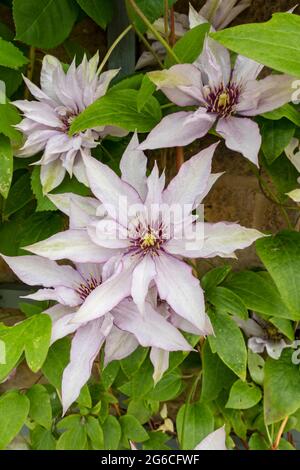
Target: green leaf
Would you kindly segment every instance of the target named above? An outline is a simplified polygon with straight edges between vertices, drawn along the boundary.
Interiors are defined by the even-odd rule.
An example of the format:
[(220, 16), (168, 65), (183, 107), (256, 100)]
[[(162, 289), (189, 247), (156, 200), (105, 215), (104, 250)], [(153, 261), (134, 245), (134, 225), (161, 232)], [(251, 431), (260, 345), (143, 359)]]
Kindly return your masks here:
[(282, 353), (280, 359), (276, 360), (268, 358), (265, 365), (264, 396), (264, 407), (265, 421), (267, 425), (283, 420), (286, 416), (291, 415), (297, 411), (300, 406), (300, 380), (299, 365), (293, 364), (292, 356), (293, 352), (290, 350), (285, 349)]
[(249, 446), (250, 450), (270, 450), (270, 446), (263, 436), (262, 436), (258, 433), (253, 433), (249, 441)]
[(226, 408), (237, 409), (246, 409), (251, 408), (257, 404), (258, 404), (262, 397), (261, 390), (256, 385), (249, 383), (244, 382), (238, 379), (232, 386), (230, 391), (229, 398), (226, 404)]
[(69, 362), (70, 354), (70, 339), (66, 337), (57, 341), (50, 347), (47, 358), (44, 364), (42, 369), (43, 373), (47, 379), (55, 388), (59, 390), (61, 386), (61, 381), (63, 372), (65, 368)]
[(84, 11), (89, 16), (104, 30), (108, 24), (112, 20), (114, 11), (113, 7), (113, 3), (109, 0), (76, 0), (77, 2)]
[(146, 400), (142, 399), (137, 399), (133, 400), (130, 400), (127, 410), (128, 413), (138, 419), (138, 421), (142, 424), (148, 422), (151, 417), (152, 413), (151, 407), (148, 404)]
[(182, 383), (180, 369), (175, 370), (163, 376), (163, 377), (149, 394), (147, 394), (147, 398), (152, 400), (165, 401), (172, 400), (181, 393), (183, 384)]
[(0, 37), (0, 65), (14, 69), (16, 69), (28, 63), (28, 60), (18, 48), (11, 43), (4, 40)]
[(29, 367), (35, 372), (40, 369), (46, 357), (50, 341), (51, 329), (51, 318), (47, 315), (39, 314), (33, 316), (26, 320), (11, 327), (3, 327), (0, 331), (0, 340), (4, 342), (5, 346), (6, 362), (5, 364), (0, 364), (0, 381), (6, 378), (9, 373), (15, 366), (20, 358), (23, 351), (25, 350), (26, 359)]
[(248, 318), (248, 312), (246, 307), (242, 299), (236, 294), (230, 290), (224, 287), (216, 287), (213, 289), (209, 290), (207, 294), (207, 298), (217, 309), (239, 317), (245, 320), (249, 319)]
[(103, 431), (104, 435), (104, 446), (106, 450), (117, 450), (120, 442), (122, 433), (120, 424), (119, 424), (118, 420), (113, 416), (111, 415), (107, 417), (102, 426)]
[[(205, 38), (210, 29), (210, 23), (204, 23), (200, 25), (193, 28), (186, 33), (183, 37), (178, 40), (173, 48), (173, 50), (178, 58), (179, 58), (181, 63), (185, 64), (188, 63), (192, 63), (198, 58), (202, 51)], [(168, 56), (165, 61), (165, 66), (168, 68), (176, 64), (174, 57)]]
[(47, 391), (43, 385), (37, 384), (31, 387), (27, 392), (26, 395), (29, 399), (30, 403), (29, 417), (38, 424), (42, 426), (47, 429), (50, 429), (52, 424), (52, 410), (50, 401), (50, 397)]
[(25, 352), (26, 360), (28, 365), (33, 372), (37, 372), (41, 368), (45, 361), (48, 351), (50, 343), (51, 335), (52, 323), (51, 319), (48, 315), (44, 314), (40, 314), (33, 316), (23, 323), (27, 323), (25, 333), (24, 332)]
[(76, 401), (79, 406), (87, 408), (92, 408), (92, 400), (88, 385), (87, 384), (83, 386), (79, 395)]
[(210, 408), (204, 404), (199, 402), (197, 403), (182, 405), (176, 417), (176, 426), (181, 450), (192, 450), (209, 434), (214, 430), (214, 419)]
[(6, 199), (8, 195), (11, 184), (13, 172), (13, 153), (12, 148), (10, 142), (8, 138), (1, 134), (0, 135), (0, 194)]
[(295, 76), (300, 76), (300, 16), (288, 13), (275, 13), (269, 22), (241, 25), (211, 34), (212, 37), (226, 47), (236, 52), (252, 59), (273, 69)]
[(272, 164), (268, 164), (268, 163), (262, 154), (261, 162), (264, 168), (268, 174), (277, 190), (277, 196), (280, 202), (285, 203), (285, 202), (290, 203), (289, 197), (287, 194), (296, 188), (298, 184), (299, 173), (295, 167), (291, 162), (284, 153), (280, 157), (275, 160)]
[(230, 272), (232, 268), (228, 265), (223, 266), (215, 268), (208, 272), (203, 276), (201, 280), (201, 284), (204, 290), (208, 291), (212, 288), (216, 287), (224, 281)]
[(57, 442), (56, 449), (59, 450), (82, 450), (86, 449), (87, 441), (87, 434), (85, 426), (79, 424), (76, 426), (72, 427), (61, 435)]
[(249, 349), (248, 350), (248, 366), (249, 372), (251, 377), (254, 382), (260, 385), (263, 385), (264, 377), (264, 368), (265, 362), (263, 358), (260, 355), (253, 352)]
[(222, 360), (240, 379), (245, 380), (246, 376), (247, 351), (243, 335), (234, 320), (228, 315), (220, 312), (210, 311), (209, 314), (211, 320), (215, 335), (209, 337), (209, 342), (213, 351), (216, 351), (219, 356)]
[[(152, 23), (157, 19), (164, 15), (164, 8), (165, 8), (163, 0), (135, 0), (135, 2), (140, 9), (148, 19)], [(141, 33), (146, 33), (147, 27), (145, 24), (135, 12), (128, 1), (126, 0), (127, 11), (130, 18), (137, 28)], [(178, 0), (168, 0), (169, 8)]]
[(96, 450), (103, 449), (104, 445), (104, 436), (103, 431), (98, 420), (94, 417), (92, 416), (88, 416), (87, 421), (85, 427), (86, 427), (86, 431), (88, 436), (91, 441), (93, 449)]
[(153, 369), (152, 365), (148, 359), (142, 365), (137, 371), (131, 378), (130, 381), (119, 387), (119, 390), (123, 393), (133, 398), (139, 398), (147, 396), (150, 390), (152, 390), (154, 385), (152, 376), (153, 374)]
[(289, 319), (293, 319), (293, 315), (288, 308), (283, 302), (277, 289), (269, 275), (266, 273), (262, 274), (249, 271), (239, 272), (234, 274), (227, 280), (225, 285), (234, 292), (241, 298), (248, 309), (268, 316), (285, 318)]
[(159, 103), (154, 97), (150, 97), (144, 107), (142, 112), (139, 112), (137, 106), (138, 91), (134, 90), (112, 90), (88, 107), (73, 121), (70, 130), (72, 135), (81, 131), (99, 126), (108, 125), (118, 126), (126, 130), (134, 132), (136, 130), (141, 133), (149, 132), (161, 120), (161, 111)]
[(285, 105), (275, 110), (262, 114), (262, 118), (263, 117), (270, 120), (274, 120), (276, 121), (285, 118), (292, 122), (293, 123), (297, 126), (300, 126), (300, 114), (296, 108), (290, 104), (285, 104)]
[(30, 175), (28, 171), (19, 178), (17, 180), (11, 187), (6, 203), (5, 207), (4, 212), (5, 217), (9, 217), (16, 212), (24, 207), (28, 202), (32, 200), (33, 196), (30, 185)]
[(143, 427), (135, 417), (128, 414), (127, 415), (121, 416), (119, 420), (121, 426), (122, 432), (122, 440), (126, 441), (131, 440), (135, 442), (141, 442), (145, 441), (149, 438), (147, 433)]
[(0, 448), (2, 450), (6, 448), (6, 447), (19, 432), (24, 424), (28, 414), (30, 405), (28, 399), (25, 395), (21, 394), (17, 391), (10, 391), (0, 397)]
[(21, 145), (22, 142), (22, 134), (17, 130), (13, 127), (21, 121), (21, 117), (16, 107), (8, 103), (4, 104), (0, 104), (0, 132), (7, 136), (11, 141)]
[(300, 233), (289, 231), (284, 231), (275, 236), (262, 239), (256, 244), (258, 254), (270, 273), (280, 293), (283, 300), (292, 313), (293, 318), (300, 319), (300, 291), (299, 287), (300, 283)]
[(290, 142), (293, 137), (295, 133), (295, 126), (291, 122), (284, 118), (278, 121), (273, 120), (269, 120), (265, 121), (263, 125), (261, 130), (262, 136), (262, 149), (267, 160), (270, 164), (278, 158), (282, 154), (284, 150)]
[(207, 402), (215, 400), (218, 396), (222, 389), (228, 389), (234, 381), (236, 377), (233, 373), (224, 363), (217, 354), (213, 354), (209, 345), (209, 341), (205, 341), (202, 353), (202, 380), (201, 397), (201, 401)]
[(13, 14), (16, 30), (16, 39), (29, 45), (41, 48), (53, 48), (59, 45), (69, 36), (77, 16), (77, 11), (76, 3), (70, 0), (26, 0), (26, 3), (22, 0), (13, 0)]
[(144, 75), (140, 90), (138, 91), (137, 102), (137, 108), (139, 112), (141, 112), (148, 101), (149, 98), (152, 97), (153, 93), (155, 92), (156, 88), (155, 84), (151, 81), (147, 75)]
[(146, 348), (138, 347), (132, 354), (126, 358), (120, 361), (121, 368), (128, 378), (135, 374), (142, 365), (144, 362), (146, 358), (148, 353), (148, 349)]
[(158, 431), (152, 431), (154, 432), (149, 432), (149, 439), (144, 443), (143, 444), (143, 450), (171, 450), (170, 447), (166, 446), (165, 443), (170, 439), (169, 436), (162, 432)]
[(118, 361), (114, 361), (110, 363), (109, 363), (102, 372), (101, 377), (101, 384), (106, 390), (109, 389), (114, 382), (120, 368), (120, 362)]
[(31, 432), (31, 445), (34, 450), (55, 450), (56, 448), (56, 443), (55, 439), (52, 434), (51, 431), (40, 426), (36, 426)]
[(19, 71), (1, 66), (0, 67), (0, 80), (4, 82), (6, 86), (6, 96), (10, 98), (18, 89), (22, 83), (23, 82), (21, 73)]

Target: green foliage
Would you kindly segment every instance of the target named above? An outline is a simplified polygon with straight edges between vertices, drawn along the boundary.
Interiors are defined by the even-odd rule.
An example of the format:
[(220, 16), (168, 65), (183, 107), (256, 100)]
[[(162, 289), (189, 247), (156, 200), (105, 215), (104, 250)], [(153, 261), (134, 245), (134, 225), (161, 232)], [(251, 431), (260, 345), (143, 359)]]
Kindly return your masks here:
[(19, 432), (25, 421), (27, 417), (29, 410), (29, 401), (27, 397), (23, 394), (22, 394), (17, 391), (13, 390), (8, 392), (0, 397), (0, 420), (1, 424), (0, 431), (0, 449), (3, 450)]
[(286, 13), (277, 13), (273, 15), (272, 19), (265, 23), (241, 25), (211, 34), (211, 36), (225, 46), (234, 51), (276, 70), (295, 76), (300, 76), (300, 51), (298, 38), (299, 34), (300, 18), (299, 16)]
[(5, 136), (0, 134), (0, 194), (5, 198), (7, 198), (9, 191), (12, 179), (13, 171), (13, 152), (10, 143), (9, 139)]
[(195, 448), (207, 435), (213, 431), (214, 427), (214, 419), (210, 408), (205, 404), (198, 402), (199, 403), (186, 404), (181, 407), (177, 415), (176, 424), (179, 442), (182, 449), (187, 450), (191, 450)]
[(263, 123), (261, 131), (263, 140), (262, 145), (262, 150), (265, 156), (268, 163), (271, 164), (282, 154), (284, 150), (290, 142), (294, 135), (295, 131), (295, 125), (286, 119), (284, 118), (277, 121), (275, 120), (268, 120)]
[[(239, 377), (244, 381), (246, 377), (246, 372), (247, 352), (243, 336), (237, 325), (231, 317), (225, 313), (210, 310), (209, 315), (214, 330), (215, 336), (209, 336), (209, 341), (212, 351), (217, 353), (223, 362)], [(227, 341), (229, 337), (231, 341)]]
[[(182, 38), (178, 40), (173, 48), (173, 50), (176, 55), (180, 60), (181, 63), (192, 63), (198, 58), (202, 51), (205, 38), (210, 28), (210, 26), (207, 22), (188, 31)], [(174, 59), (170, 56), (168, 55), (164, 65), (168, 68), (176, 63)]]
[(79, 5), (86, 13), (89, 16), (102, 28), (105, 29), (108, 23), (112, 20), (114, 11), (113, 6), (111, 0), (76, 0)]
[(18, 48), (11, 43), (4, 40), (4, 39), (0, 38), (0, 65), (14, 69), (20, 68), (28, 62), (27, 58), (23, 54)]
[(244, 382), (238, 379), (231, 387), (228, 401), (225, 408), (238, 409), (246, 409), (251, 408), (257, 404), (261, 399), (262, 395), (261, 391), (258, 387), (253, 384)]
[(23, 42), (28, 45), (46, 49), (55, 47), (62, 43), (69, 35), (76, 19), (77, 13), (76, 3), (71, 0), (59, 0), (59, 2), (52, 0), (26, 0), (26, 3), (22, 0), (13, 0), (13, 13), (16, 30), (16, 39)]
[(99, 126), (110, 125), (117, 126), (128, 131), (148, 132), (161, 120), (161, 110), (158, 102), (153, 96), (148, 98), (147, 102), (140, 113), (138, 109), (137, 101), (139, 93), (133, 89), (123, 90), (112, 90), (91, 105), (76, 118), (74, 120), (69, 131), (73, 134), (91, 128)]

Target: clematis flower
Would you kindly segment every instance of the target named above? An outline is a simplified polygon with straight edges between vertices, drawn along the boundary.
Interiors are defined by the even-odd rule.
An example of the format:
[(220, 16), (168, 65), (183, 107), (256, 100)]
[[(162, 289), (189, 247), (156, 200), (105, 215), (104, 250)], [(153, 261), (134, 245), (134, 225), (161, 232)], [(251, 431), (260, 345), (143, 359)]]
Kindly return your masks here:
[(266, 348), (267, 355), (276, 360), (280, 358), (283, 349), (293, 347), (292, 344), (288, 344), (285, 339), (284, 335), (279, 332), (275, 326), (265, 321), (256, 315), (254, 313), (253, 317), (248, 320), (243, 320), (239, 318), (235, 317), (236, 322), (248, 337), (248, 346), (251, 351), (258, 354), (263, 353)]
[[(175, 37), (179, 39), (185, 35), (187, 31), (201, 24), (209, 22), (212, 26), (212, 30), (217, 30), (222, 29), (229, 25), (239, 14), (251, 5), (252, 0), (207, 0), (199, 12), (195, 10), (191, 4), (189, 6), (189, 15), (181, 14), (174, 11), (175, 21)], [(136, 70), (151, 66), (156, 65), (156, 58), (148, 51), (144, 51), (136, 65)], [(165, 57), (167, 52), (159, 41), (154, 41), (152, 46), (154, 50), (162, 61)], [(164, 18), (160, 18), (153, 23), (153, 26), (164, 36), (165, 34), (165, 29)], [(146, 34), (150, 40), (155, 38), (150, 31)]]
[(139, 149), (153, 149), (186, 145), (205, 135), (215, 126), (217, 133), (223, 137), (228, 148), (241, 153), (254, 164), (258, 165), (258, 154), (262, 140), (258, 125), (249, 118), (275, 109), (290, 101), (292, 96), (292, 85), (294, 78), (287, 75), (271, 75), (261, 80), (256, 80), (263, 66), (242, 56), (238, 56), (232, 70), (229, 51), (208, 37), (205, 42), (203, 52), (194, 64), (176, 65), (167, 70), (148, 73), (149, 77), (157, 86), (172, 102), (181, 107), (192, 106), (198, 107), (195, 111), (182, 111), (168, 115), (153, 129)]
[(111, 257), (110, 262), (115, 263), (115, 276), (108, 282), (96, 288), (74, 316), (73, 322), (82, 323), (101, 317), (122, 300), (130, 295), (144, 315), (144, 303), (150, 288), (156, 285), (160, 300), (166, 301), (172, 310), (184, 320), (193, 325), (203, 336), (212, 333), (212, 328), (205, 312), (204, 296), (198, 280), (193, 274), (192, 269), (183, 259), (188, 258), (233, 257), (235, 250), (247, 247), (263, 235), (258, 231), (245, 228), (237, 224), (220, 223), (212, 224), (196, 220), (193, 213), (219, 176), (211, 174), (211, 165), (216, 144), (196, 155), (183, 165), (178, 174), (165, 189), (164, 173), (160, 177), (156, 164), (148, 178), (146, 176), (147, 159), (141, 150), (137, 150), (138, 140), (135, 134), (122, 158), (120, 166), (123, 177), (117, 176), (112, 169), (91, 157), (84, 157), (88, 179), (93, 193), (103, 205), (107, 213), (98, 220), (87, 219), (85, 228), (69, 230), (25, 248), (34, 253), (54, 260), (66, 258), (79, 263), (83, 256), (86, 261), (99, 262), (98, 250)]
[(124, 130), (110, 126), (91, 129), (73, 136), (69, 136), (68, 132), (73, 119), (87, 107), (106, 93), (111, 80), (117, 75), (118, 70), (110, 70), (99, 75), (97, 71), (99, 58), (97, 53), (93, 58), (88, 61), (85, 55), (81, 64), (77, 68), (74, 60), (65, 74), (62, 64), (54, 57), (49, 55), (44, 56), (40, 80), (42, 88), (39, 88), (24, 76), (24, 80), (33, 97), (38, 101), (18, 100), (12, 103), (23, 112), (24, 118), (16, 127), (26, 136), (25, 144), (17, 153), (17, 157), (28, 157), (43, 151), (42, 159), (36, 164), (41, 165), (41, 180), (44, 192), (47, 193), (59, 185), (63, 180), (67, 171), (70, 176), (74, 175), (82, 183), (87, 184), (82, 158), (83, 153), (89, 154), (91, 149), (97, 146), (97, 140), (108, 135), (124, 136)]
[[(79, 395), (81, 389), (90, 377), (93, 363), (103, 344), (105, 343), (105, 365), (114, 360), (129, 356), (139, 345), (146, 347), (152, 347), (150, 358), (154, 366), (154, 378), (160, 376), (160, 363), (156, 358), (159, 351), (169, 353), (169, 351), (189, 351), (193, 349), (175, 326), (176, 318), (171, 322), (158, 307), (157, 300), (149, 298), (145, 303), (145, 316), (141, 315), (133, 301), (127, 298), (104, 315), (92, 321), (87, 321), (82, 324), (73, 323), (72, 320), (81, 307), (85, 305), (98, 287), (109, 282), (113, 273), (111, 264), (78, 263), (75, 267), (68, 265), (59, 265), (53, 261), (37, 256), (29, 256), (9, 257), (1, 255), (22, 282), (32, 286), (43, 285), (42, 289), (25, 297), (36, 301), (47, 300), (55, 301), (57, 303), (45, 311), (52, 319), (52, 329), (51, 344), (61, 338), (74, 333), (71, 346), (70, 361), (63, 373), (62, 382), (62, 401), (64, 414)], [(96, 305), (94, 314), (98, 314)]]

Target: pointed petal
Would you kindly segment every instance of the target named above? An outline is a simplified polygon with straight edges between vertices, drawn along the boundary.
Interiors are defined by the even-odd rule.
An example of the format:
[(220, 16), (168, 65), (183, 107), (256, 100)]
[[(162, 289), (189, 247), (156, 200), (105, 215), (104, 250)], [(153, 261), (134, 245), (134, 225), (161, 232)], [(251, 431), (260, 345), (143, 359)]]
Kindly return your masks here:
[(48, 239), (26, 247), (24, 248), (31, 252), (53, 260), (68, 259), (74, 262), (82, 263), (89, 262), (104, 262), (114, 255), (115, 251), (107, 249), (93, 243), (85, 230), (68, 230), (54, 235)]
[(154, 368), (153, 379), (155, 385), (160, 381), (164, 374), (168, 369), (169, 365), (169, 352), (158, 348), (152, 347), (151, 350), (150, 355), (150, 359), (152, 363)]
[(59, 265), (53, 261), (37, 256), (23, 256), (11, 257), (0, 255), (19, 278), (21, 280), (25, 283), (32, 286), (35, 285), (42, 285), (45, 287), (54, 287), (63, 286), (73, 288), (77, 286), (82, 280), (81, 276), (70, 266), (63, 266)]
[(190, 205), (194, 208), (195, 206), (195, 201), (199, 202), (207, 188), (208, 183), (211, 172), (212, 159), (218, 143), (217, 143), (200, 152), (182, 165), (177, 175), (172, 180), (163, 194), (163, 202), (169, 205), (175, 204)]
[(210, 451), (217, 450), (227, 450), (225, 440), (226, 442), (226, 434), (224, 426), (208, 435), (205, 439), (203, 439), (201, 443), (196, 446), (195, 450), (212, 450)]
[(230, 80), (231, 72), (231, 64), (229, 51), (218, 43), (209, 37), (207, 37), (204, 44), (203, 51), (199, 58), (195, 63), (199, 67), (202, 72), (202, 76), (207, 78), (205, 80), (203, 79), (204, 84), (208, 85), (212, 88), (218, 88), (222, 83), (226, 86)]
[(115, 360), (120, 360), (127, 357), (135, 351), (139, 344), (135, 336), (130, 333), (121, 330), (117, 327), (113, 326), (110, 333), (106, 339), (105, 346), (105, 350), (104, 365), (105, 367), (111, 362)]
[(264, 65), (258, 63), (250, 59), (240, 55), (238, 55), (235, 64), (232, 77), (232, 81), (236, 83), (242, 84), (250, 80), (256, 80), (256, 79), (264, 67)]
[(237, 224), (236, 224), (222, 222), (214, 224), (204, 223), (204, 244), (200, 251), (199, 256), (204, 258), (207, 257), (213, 257), (218, 256), (225, 257), (230, 256), (236, 251), (234, 250), (244, 249), (248, 247), (258, 239), (267, 236), (254, 229), (249, 229)]
[(215, 121), (215, 117), (211, 114), (206, 112), (205, 108), (200, 108), (195, 112), (185, 112), (183, 111), (166, 116), (150, 133), (144, 142), (138, 147), (143, 150), (150, 149), (164, 148), (187, 145), (197, 139), (206, 135), (213, 125)]
[(195, 325), (204, 335), (212, 333), (207, 326), (204, 297), (199, 281), (193, 276), (191, 268), (183, 262), (174, 257), (167, 255), (161, 255), (155, 259), (157, 275), (155, 279), (159, 294), (161, 299), (166, 300), (176, 313)]
[(87, 175), (91, 188), (96, 197), (103, 203), (107, 211), (112, 218), (116, 220), (125, 217), (127, 220), (127, 213), (124, 214), (120, 209), (120, 205), (127, 203), (127, 207), (141, 204), (140, 197), (133, 187), (120, 179), (113, 170), (111, 170), (108, 166), (101, 163), (92, 157), (84, 156), (84, 162), (86, 167)]
[(226, 146), (230, 149), (241, 153), (246, 158), (257, 166), (259, 166), (258, 158), (258, 154), (262, 143), (262, 139), (258, 125), (250, 119), (244, 118), (239, 118), (231, 116), (231, 117), (224, 119), (220, 119), (215, 130), (225, 139)]
[(62, 165), (62, 163), (59, 158), (54, 161), (47, 164), (41, 166), (41, 174), (40, 176), (44, 194), (46, 194), (54, 189), (60, 185), (64, 179), (66, 172), (65, 168)]
[(114, 322), (120, 329), (127, 331), (135, 335), (141, 345), (145, 347), (152, 346), (164, 349), (168, 351), (175, 351), (180, 350), (187, 351), (191, 351), (192, 347), (187, 342), (179, 331), (167, 321), (164, 317), (154, 310), (152, 306), (147, 302), (145, 305), (145, 315), (142, 315), (138, 310), (134, 302), (130, 300), (127, 300), (122, 302), (113, 310)]
[(168, 99), (179, 106), (193, 106), (200, 105), (202, 96), (202, 84), (201, 73), (198, 68), (191, 64), (178, 64), (167, 70), (156, 71), (154, 72), (149, 72), (148, 75), (151, 80), (157, 87), (160, 90), (168, 97)]
[(254, 116), (268, 112), (278, 108), (292, 101), (293, 94), (296, 89), (292, 87), (295, 82), (295, 78), (288, 75), (271, 75), (259, 81), (250, 81), (247, 85), (245, 92), (241, 96), (242, 100), (250, 103), (250, 106), (241, 109), (237, 108), (239, 113), (245, 116)]
[(285, 153), (288, 158), (295, 167), (300, 174), (300, 147), (299, 149), (300, 144), (299, 140), (296, 138), (292, 138), (285, 150)]
[(128, 146), (123, 155), (120, 163), (120, 167), (122, 175), (122, 180), (131, 185), (138, 193), (143, 201), (145, 200), (147, 189), (146, 183), (146, 179), (147, 159), (143, 151), (137, 149), (139, 142), (137, 134), (135, 132)]
[(53, 74), (56, 69), (61, 67), (59, 60), (55, 57), (51, 55), (44, 55), (43, 61), (40, 80), (41, 84), (41, 88), (44, 93), (58, 103), (59, 101), (55, 93), (53, 85)]
[(52, 194), (46, 195), (51, 201), (60, 211), (69, 216), (71, 212), (70, 208), (71, 204), (71, 200), (76, 201), (77, 205), (81, 207), (81, 209), (85, 212), (90, 216), (96, 216), (97, 210), (100, 204), (98, 200), (94, 198), (90, 197), (85, 197), (72, 193), (65, 193), (61, 194)]
[(156, 274), (155, 264), (151, 256), (145, 256), (142, 260), (136, 267), (133, 272), (131, 294), (133, 299), (140, 309), (143, 310), (143, 306), (148, 292), (151, 281), (153, 280)]
[(80, 391), (90, 377), (93, 363), (105, 339), (105, 335), (103, 333), (103, 319), (99, 319), (84, 326), (78, 329), (73, 339), (71, 349), (70, 358), (70, 362), (64, 371), (62, 381), (62, 394), (63, 414), (65, 414), (67, 410), (80, 394)]
[(132, 272), (134, 268), (133, 264), (129, 263), (123, 269), (104, 282), (98, 287), (88, 296), (83, 304), (79, 309), (73, 319), (74, 323), (84, 323), (98, 318), (110, 311), (125, 298), (129, 296), (131, 292)]
[(22, 296), (22, 298), (34, 300), (38, 301), (51, 300), (56, 301), (63, 305), (74, 307), (80, 305), (82, 301), (79, 295), (76, 290), (61, 286), (53, 289), (41, 289), (34, 293), (26, 296)]

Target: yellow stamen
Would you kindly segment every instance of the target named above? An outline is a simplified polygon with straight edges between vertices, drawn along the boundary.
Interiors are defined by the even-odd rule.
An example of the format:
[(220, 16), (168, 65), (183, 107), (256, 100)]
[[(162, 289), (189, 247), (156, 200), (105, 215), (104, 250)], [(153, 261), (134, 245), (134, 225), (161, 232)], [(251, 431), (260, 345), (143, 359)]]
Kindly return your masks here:
[(228, 93), (224, 92), (219, 96), (218, 103), (218, 107), (220, 108), (224, 108), (228, 105), (229, 101), (229, 97)]
[(141, 245), (142, 249), (143, 249), (155, 246), (157, 241), (156, 237), (153, 233), (149, 232), (151, 233), (147, 233), (142, 239), (142, 241)]

